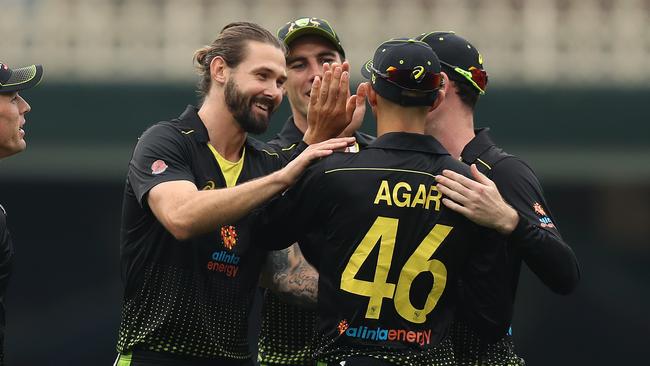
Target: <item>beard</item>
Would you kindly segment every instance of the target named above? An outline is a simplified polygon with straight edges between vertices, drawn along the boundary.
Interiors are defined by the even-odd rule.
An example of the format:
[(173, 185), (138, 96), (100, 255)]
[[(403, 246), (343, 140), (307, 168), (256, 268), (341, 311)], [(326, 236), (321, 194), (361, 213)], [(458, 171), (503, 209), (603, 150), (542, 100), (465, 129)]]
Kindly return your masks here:
[[(237, 122), (246, 133), (259, 134), (264, 133), (267, 129), (269, 124), (269, 120), (275, 106), (272, 98), (261, 96), (247, 96), (240, 89), (232, 78), (226, 82), (225, 89), (225, 101), (228, 108)], [(266, 105), (268, 112), (267, 116), (259, 116), (251, 110), (256, 103)]]

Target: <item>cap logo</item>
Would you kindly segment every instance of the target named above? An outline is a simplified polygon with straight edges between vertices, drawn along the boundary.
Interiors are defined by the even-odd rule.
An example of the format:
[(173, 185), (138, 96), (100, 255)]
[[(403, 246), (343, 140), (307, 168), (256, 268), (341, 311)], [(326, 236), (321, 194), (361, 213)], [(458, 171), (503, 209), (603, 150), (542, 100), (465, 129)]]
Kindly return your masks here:
[(425, 70), (423, 66), (415, 66), (411, 74), (414, 80), (418, 81), (418, 82), (422, 81), (424, 74)]
[(310, 24), (317, 27), (320, 27), (321, 23), (311, 18), (302, 18), (292, 22), (288, 30), (288, 33), (290, 33), (297, 27), (304, 27), (310, 25)]
[(483, 63), (483, 59), (481, 54), (479, 52), (478, 57), (478, 62), (481, 66)]

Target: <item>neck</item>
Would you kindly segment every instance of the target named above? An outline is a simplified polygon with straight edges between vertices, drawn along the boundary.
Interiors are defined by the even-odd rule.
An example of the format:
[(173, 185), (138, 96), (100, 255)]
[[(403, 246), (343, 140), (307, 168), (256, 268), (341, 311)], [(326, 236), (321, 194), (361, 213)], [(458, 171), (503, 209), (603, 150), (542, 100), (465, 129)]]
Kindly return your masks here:
[(424, 134), (424, 126), (426, 115), (426, 109), (422, 108), (412, 108), (402, 107), (396, 104), (390, 103), (386, 101), (379, 101), (376, 109), (377, 127), (377, 135), (378, 137), (386, 133), (393, 132), (403, 132)]
[(448, 96), (439, 108), (428, 115), (426, 124), (425, 133), (434, 137), (441, 143), (454, 158), (460, 158), (461, 153), (465, 146), (475, 137), (473, 117), (473, 111), (463, 105), (458, 98), (450, 98)]
[(209, 142), (221, 156), (230, 161), (235, 162), (241, 158), (242, 152), (242, 148), (248, 134), (243, 130), (230, 111), (224, 101), (223, 95), (215, 95), (212, 97), (208, 95), (205, 100), (198, 113), (208, 132), (209, 138)]
[(304, 134), (308, 128), (307, 117), (298, 111), (292, 106), (291, 105), (291, 109), (294, 122), (295, 126)]

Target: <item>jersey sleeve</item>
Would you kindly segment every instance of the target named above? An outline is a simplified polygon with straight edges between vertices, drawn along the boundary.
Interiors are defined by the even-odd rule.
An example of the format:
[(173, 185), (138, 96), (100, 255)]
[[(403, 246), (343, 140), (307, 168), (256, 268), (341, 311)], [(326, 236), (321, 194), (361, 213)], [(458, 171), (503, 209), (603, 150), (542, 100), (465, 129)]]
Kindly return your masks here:
[(164, 125), (155, 125), (146, 131), (140, 138), (136, 146), (129, 166), (128, 179), (141, 207), (147, 203), (143, 200), (147, 193), (154, 187), (162, 182), (184, 180), (194, 182), (194, 176), (191, 170), (191, 161), (180, 132), (170, 126)]
[(543, 195), (541, 185), (530, 167), (517, 158), (506, 158), (493, 167), (491, 178), (495, 183), (504, 199), (519, 213), (520, 220), (517, 226), (508, 238), (509, 246), (518, 252), (527, 265), (546, 286), (556, 293), (568, 294), (575, 288), (580, 277), (580, 271), (577, 259), (572, 249), (566, 244), (561, 236)]

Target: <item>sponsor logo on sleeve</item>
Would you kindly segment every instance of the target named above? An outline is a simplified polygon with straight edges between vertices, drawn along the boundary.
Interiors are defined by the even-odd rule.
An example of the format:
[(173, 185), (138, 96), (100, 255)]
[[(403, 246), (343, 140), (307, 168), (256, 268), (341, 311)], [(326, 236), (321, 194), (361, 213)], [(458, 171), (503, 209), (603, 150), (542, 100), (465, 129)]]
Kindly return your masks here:
[(540, 226), (544, 228), (555, 228), (555, 226), (550, 218), (546, 213), (544, 209), (541, 205), (540, 203), (536, 202), (533, 205), (533, 209), (538, 216), (539, 216)]
[(166, 163), (162, 160), (157, 160), (153, 162), (151, 166), (151, 170), (152, 174), (157, 175), (162, 173), (166, 171), (168, 167)]

